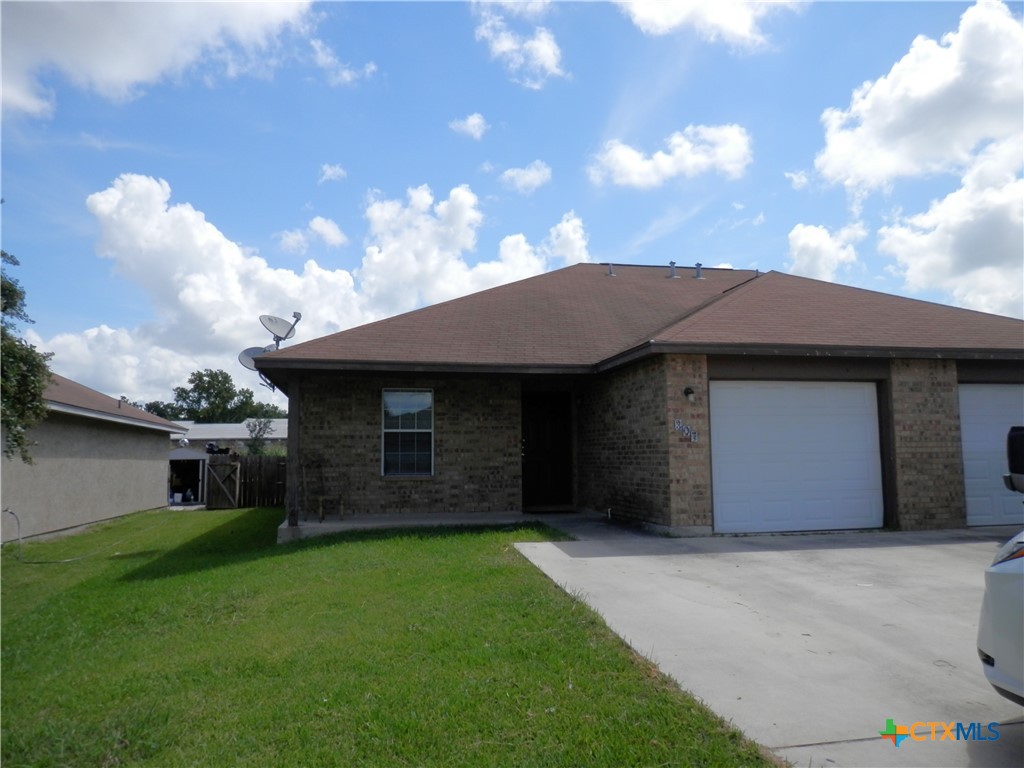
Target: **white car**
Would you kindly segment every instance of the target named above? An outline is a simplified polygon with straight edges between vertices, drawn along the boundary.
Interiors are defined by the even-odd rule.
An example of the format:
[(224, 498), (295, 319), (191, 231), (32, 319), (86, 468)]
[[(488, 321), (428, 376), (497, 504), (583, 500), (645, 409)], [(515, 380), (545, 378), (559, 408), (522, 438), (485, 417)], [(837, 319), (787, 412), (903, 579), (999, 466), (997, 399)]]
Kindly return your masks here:
[(977, 645), (984, 672), (988, 680), (998, 693), (1024, 707), (1024, 529), (1000, 548), (994, 560), (985, 573), (985, 591), (980, 615)]

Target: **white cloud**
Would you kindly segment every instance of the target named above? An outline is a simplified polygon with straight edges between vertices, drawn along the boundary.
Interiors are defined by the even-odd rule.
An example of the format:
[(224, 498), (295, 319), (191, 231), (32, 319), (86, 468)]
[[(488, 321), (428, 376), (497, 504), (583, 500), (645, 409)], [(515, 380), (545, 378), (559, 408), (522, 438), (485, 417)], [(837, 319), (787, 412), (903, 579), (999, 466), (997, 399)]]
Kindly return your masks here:
[(543, 245), (544, 250), (550, 258), (560, 261), (566, 266), (590, 261), (590, 256), (587, 248), (588, 242), (582, 219), (576, 215), (574, 211), (570, 211), (565, 214), (560, 222), (552, 227)]
[(171, 387), (183, 384), (192, 371), (209, 367), (231, 372), (237, 385), (260, 391), (257, 378), (236, 364), (237, 354), (246, 347), (271, 343), (258, 321), (260, 313), (289, 317), (294, 310), (304, 313), (299, 338), (310, 338), (345, 328), (375, 317), (358, 296), (352, 275), (344, 270), (325, 270), (311, 259), (298, 271), (272, 268), (266, 261), (226, 238), (202, 213), (186, 203), (171, 204), (169, 183), (149, 177), (125, 173), (108, 188), (87, 197), (86, 205), (99, 225), (98, 255), (113, 262), (114, 270), (132, 284), (138, 296), (149, 303), (153, 319), (135, 328), (111, 328), (104, 325), (33, 342), (54, 354), (54, 370), (115, 396), (122, 394), (145, 401), (171, 399)]
[(296, 230), (287, 230), (282, 232), (277, 235), (278, 244), (282, 251), (287, 253), (300, 255), (306, 253), (309, 244), (305, 230), (298, 229)]
[(358, 275), (364, 301), (385, 314), (394, 314), (537, 274), (552, 266), (588, 259), (583, 223), (571, 212), (550, 230), (546, 240), (533, 247), (522, 234), (509, 235), (500, 242), (497, 259), (469, 265), (464, 254), (475, 250), (477, 231), (483, 218), (477, 197), (466, 184), (452, 189), (447, 199), (437, 202), (430, 188), (425, 185), (407, 190), (407, 201), (372, 199), (365, 214), (369, 223), (368, 244)]
[(509, 168), (501, 174), (500, 180), (508, 186), (523, 194), (530, 194), (538, 188), (550, 182), (552, 175), (550, 167), (541, 160), (535, 160), (524, 168)]
[(338, 60), (331, 47), (319, 39), (314, 38), (309, 41), (313, 51), (315, 64), (326, 73), (329, 84), (336, 86), (350, 85), (361, 79), (369, 78), (376, 72), (377, 68), (375, 62), (368, 62), (360, 68), (355, 68)]
[(795, 172), (784, 172), (784, 176), (789, 180), (794, 190), (800, 190), (806, 187), (809, 181), (808, 174), (804, 171), (799, 171)]
[[(503, 238), (493, 259), (470, 265), (464, 257), (476, 247), (476, 234), (483, 218), (476, 195), (465, 185), (454, 188), (444, 200), (436, 201), (426, 185), (408, 190), (406, 201), (371, 199), (365, 213), (369, 227), (365, 257), (357, 272), (324, 269), (310, 258), (299, 270), (273, 268), (262, 258), (231, 241), (189, 203), (171, 203), (171, 187), (166, 181), (125, 173), (107, 188), (88, 197), (85, 203), (99, 225), (98, 256), (111, 261), (115, 269), (151, 307), (152, 320), (133, 328), (114, 328), (104, 325), (42, 339), (29, 328), (25, 337), (41, 349), (55, 352), (53, 370), (114, 396), (126, 395), (142, 401), (171, 399), (173, 386), (183, 385), (192, 371), (210, 368), (231, 372), (237, 387), (247, 387), (265, 397), (256, 377), (237, 364), (237, 354), (246, 347), (271, 343), (258, 320), (260, 313), (288, 317), (296, 310), (304, 314), (295, 341), (314, 338), (402, 311), (534, 275), (553, 267), (589, 260), (584, 223), (571, 210), (534, 246), (520, 233)], [(306, 242), (314, 236), (335, 240), (339, 232), (329, 219), (318, 217), (298, 233)]]
[(981, 2), (965, 10), (958, 30), (943, 36), (940, 42), (921, 35), (914, 40), (908, 52), (885, 76), (856, 88), (846, 110), (831, 108), (822, 113), (826, 143), (815, 159), (816, 170), (828, 181), (842, 184), (852, 191), (867, 191), (884, 187), (897, 178), (960, 171), (970, 165), (980, 145), (1020, 133), (1024, 108), (1024, 30), (1006, 7), (999, 2)]
[(790, 273), (830, 282), (835, 281), (839, 268), (848, 269), (858, 261), (854, 244), (866, 237), (866, 231), (862, 224), (856, 222), (842, 229), (833, 235), (823, 226), (798, 224), (788, 233), (790, 263), (786, 266)]
[(345, 245), (349, 240), (334, 221), (320, 216), (316, 216), (310, 221), (308, 226), (310, 231), (318, 236), (327, 245), (331, 247), (339, 247)]
[(476, 286), (471, 290), (479, 290), (541, 273), (549, 269), (591, 261), (587, 246), (588, 240), (582, 220), (572, 210), (564, 214), (560, 222), (550, 228), (547, 236), (536, 246), (531, 245), (522, 234), (506, 236), (499, 244), (499, 257), (497, 261), (478, 264), (473, 268), (472, 283)]
[(454, 131), (470, 137), (476, 140), (480, 140), (484, 134), (490, 127), (486, 122), (482, 114), (478, 113), (474, 113), (461, 120), (453, 120), (449, 123), (449, 127)]
[(767, 41), (759, 25), (765, 16), (781, 8), (795, 9), (799, 7), (796, 2), (751, 2), (744, 0), (616, 0), (617, 4), (630, 18), (636, 26), (648, 35), (664, 35), (685, 27), (694, 29), (702, 38), (711, 41), (721, 40), (748, 49), (761, 47)]
[(367, 207), (365, 217), (369, 223), (368, 246), (358, 275), (364, 292), (370, 302), (383, 308), (385, 314), (392, 314), (466, 293), (469, 270), (462, 254), (475, 248), (477, 230), (483, 218), (478, 206), (478, 198), (466, 184), (452, 189), (447, 200), (435, 203), (432, 191), (424, 185), (407, 190), (407, 206), (397, 200), (373, 199)]
[(164, 79), (179, 77), (205, 64), (217, 64), (225, 77), (271, 70), (278, 60), (274, 54), (283, 31), (299, 28), (308, 16), (308, 2), (223, 3), (145, 3), (27, 2), (3, 4), (2, 45), (3, 109), (48, 117), (55, 108), (54, 95), (42, 79), (43, 72), (56, 69), (78, 87), (91, 90), (110, 100), (124, 101), (136, 97), (143, 87)]
[(948, 193), (917, 214), (898, 213), (894, 223), (879, 229), (878, 251), (892, 257), (908, 291), (941, 291), (963, 307), (1021, 316), (1022, 243), (1022, 134), (1024, 107), (1024, 28), (1003, 3), (982, 1), (964, 11), (957, 29), (937, 40), (920, 35), (887, 74), (854, 90), (847, 110), (829, 109), (822, 114), (826, 143), (815, 159), (816, 170), (829, 182), (847, 187), (856, 213), (866, 196), (877, 190), (887, 190), (904, 178), (959, 176), (959, 189), (951, 179)]
[(543, 15), (547, 10), (551, 4), (551, 0), (482, 0), (491, 8), (499, 7), (508, 14), (533, 19)]
[(342, 180), (348, 175), (345, 169), (340, 164), (325, 164), (321, 165), (318, 184), (322, 184), (326, 182)]
[(1021, 165), (1022, 147), (1020, 137), (988, 146), (964, 177), (961, 187), (940, 200), (933, 201), (927, 211), (906, 217), (879, 230), (879, 251), (895, 258), (907, 288), (913, 291), (938, 290), (952, 297), (956, 304), (977, 310), (1020, 317), (1024, 315), (1024, 181), (1018, 176)]
[(278, 243), (281, 250), (287, 253), (301, 255), (307, 252), (312, 238), (317, 237), (326, 245), (330, 247), (339, 247), (345, 245), (348, 241), (347, 237), (333, 220), (319, 216), (315, 216), (310, 221), (305, 229), (288, 230), (277, 234)]
[(587, 170), (592, 183), (601, 184), (608, 178), (615, 185), (642, 188), (658, 187), (669, 179), (679, 176), (690, 177), (710, 171), (717, 171), (732, 179), (741, 178), (752, 159), (751, 139), (743, 127), (733, 124), (715, 126), (693, 125), (673, 134), (666, 141), (668, 152), (659, 150), (650, 156), (616, 139), (608, 141)]
[(544, 27), (535, 27), (532, 37), (525, 37), (509, 29), (503, 16), (495, 12), (491, 4), (478, 5), (480, 18), (475, 31), (476, 39), (487, 43), (491, 57), (502, 62), (517, 83), (534, 90), (543, 88), (549, 78), (566, 76), (561, 67), (561, 51), (552, 33)]

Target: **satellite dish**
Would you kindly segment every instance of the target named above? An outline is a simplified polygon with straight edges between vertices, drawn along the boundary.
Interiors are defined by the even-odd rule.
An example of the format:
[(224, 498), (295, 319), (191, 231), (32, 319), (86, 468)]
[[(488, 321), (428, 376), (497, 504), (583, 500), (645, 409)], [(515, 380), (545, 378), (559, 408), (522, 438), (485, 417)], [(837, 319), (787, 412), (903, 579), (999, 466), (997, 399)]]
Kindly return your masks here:
[(246, 368), (255, 372), (256, 368), (253, 357), (263, 354), (268, 350), (262, 347), (251, 347), (243, 350), (238, 356), (239, 362)]
[(286, 320), (282, 318), (270, 315), (260, 315), (259, 320), (268, 331), (275, 337), (275, 341), (280, 340), (287, 340), (294, 336), (296, 323), (290, 323)]
[[(273, 335), (274, 344), (265, 348), (257, 347), (245, 348), (238, 356), (239, 362), (247, 369), (258, 372), (254, 359), (255, 356), (278, 350), (281, 341), (292, 338), (295, 333), (295, 327), (302, 317), (301, 312), (292, 312), (294, 322), (290, 323), (285, 319), (270, 315), (259, 315), (260, 323)], [(261, 383), (272, 391), (276, 389), (263, 373), (259, 372)]]

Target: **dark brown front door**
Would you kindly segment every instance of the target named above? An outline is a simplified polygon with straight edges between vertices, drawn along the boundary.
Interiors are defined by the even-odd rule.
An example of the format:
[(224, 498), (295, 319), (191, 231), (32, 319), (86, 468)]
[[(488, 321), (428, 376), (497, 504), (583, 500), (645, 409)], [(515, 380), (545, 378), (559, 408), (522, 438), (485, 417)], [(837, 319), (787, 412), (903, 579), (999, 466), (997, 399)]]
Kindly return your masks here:
[(571, 509), (573, 502), (573, 456), (571, 394), (566, 392), (524, 392), (522, 402), (523, 468), (523, 510), (535, 511)]

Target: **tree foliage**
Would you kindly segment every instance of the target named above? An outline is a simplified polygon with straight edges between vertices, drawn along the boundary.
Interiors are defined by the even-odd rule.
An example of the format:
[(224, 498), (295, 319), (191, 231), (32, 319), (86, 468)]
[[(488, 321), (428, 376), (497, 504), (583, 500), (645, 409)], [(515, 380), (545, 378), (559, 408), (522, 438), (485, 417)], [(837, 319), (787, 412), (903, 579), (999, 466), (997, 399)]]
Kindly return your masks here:
[[(18, 335), (18, 322), (33, 323), (25, 311), (25, 291), (16, 280), (8, 276), (5, 268), (0, 273), (0, 303), (2, 307), (2, 321), (0, 325), (2, 352), (0, 364), (2, 410), (3, 454), (9, 458), (17, 456), (27, 463), (32, 463), (27, 431), (46, 416), (47, 410), (43, 395), (51, 377), (47, 362), (51, 355), (42, 353)], [(19, 266), (19, 261), (12, 255), (0, 250), (3, 266)]]
[(230, 375), (222, 370), (205, 369), (191, 373), (188, 382), (190, 386), (174, 387), (174, 402), (153, 401), (144, 405), (145, 410), (166, 419), (178, 421), (187, 420), (199, 423), (241, 423), (247, 419), (272, 418), (283, 418), (288, 414), (277, 406), (255, 401), (253, 391), (247, 388), (236, 389)]
[(250, 418), (246, 423), (249, 436), (247, 443), (247, 447), (249, 455), (263, 455), (267, 446), (267, 437), (274, 432), (271, 422), (271, 418), (267, 417)]

